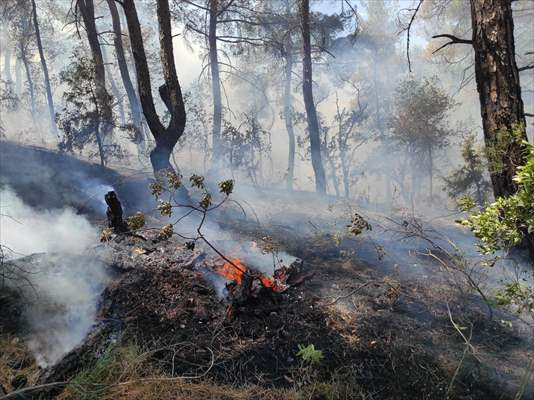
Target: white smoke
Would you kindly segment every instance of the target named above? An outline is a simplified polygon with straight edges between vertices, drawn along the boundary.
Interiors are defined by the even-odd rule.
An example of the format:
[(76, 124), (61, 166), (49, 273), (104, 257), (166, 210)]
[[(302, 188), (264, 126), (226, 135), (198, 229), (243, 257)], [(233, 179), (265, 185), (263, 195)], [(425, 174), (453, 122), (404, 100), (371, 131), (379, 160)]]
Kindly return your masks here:
[[(27, 205), (10, 188), (1, 188), (0, 193), (0, 242), (6, 251), (8, 257), (21, 266), (19, 279), (15, 278), (13, 282), (8, 282), (22, 290), (27, 303), (24, 316), (29, 326), (28, 342), (40, 366), (44, 366), (55, 363), (67, 352), (81, 342), (95, 321), (98, 298), (110, 278), (103, 265), (92, 258), (82, 256), (84, 251), (98, 241), (98, 232), (85, 217), (79, 215), (69, 208), (53, 210), (37, 210)], [(19, 257), (33, 255), (22, 259)]]

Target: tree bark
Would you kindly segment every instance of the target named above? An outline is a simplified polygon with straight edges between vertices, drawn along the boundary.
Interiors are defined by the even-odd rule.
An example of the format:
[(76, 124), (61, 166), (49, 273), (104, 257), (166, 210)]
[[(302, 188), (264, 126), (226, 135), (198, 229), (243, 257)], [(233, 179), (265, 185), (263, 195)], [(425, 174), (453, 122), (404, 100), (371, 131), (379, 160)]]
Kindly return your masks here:
[(11, 63), (11, 49), (9, 37), (7, 30), (3, 33), (5, 34), (4, 57), (4, 77), (6, 88), (9, 91), (12, 87)]
[(286, 60), (284, 82), (283, 107), (283, 114), (289, 142), (288, 151), (287, 185), (288, 190), (292, 190), (293, 186), (295, 157), (295, 136), (292, 117), (291, 90), (292, 75), (293, 61), (291, 53), (291, 47), (286, 52)]
[(22, 93), (23, 82), (22, 73), (22, 68), (21, 61), (19, 57), (16, 57), (15, 70), (15, 93), (19, 98)]
[(220, 83), (220, 73), (218, 57), (217, 42), (217, 21), (219, 10), (219, 0), (210, 0), (209, 5), (209, 27), (208, 38), (209, 50), (210, 66), (212, 85), (213, 109), (213, 127), (212, 131), (213, 153), (214, 162), (217, 163), (221, 155), (221, 135), (222, 113), (222, 103)]
[(156, 146), (149, 155), (155, 175), (164, 170), (173, 170), (170, 161), (170, 156), (175, 145), (184, 131), (186, 120), (186, 113), (181, 90), (177, 76), (174, 61), (169, 7), (168, 0), (157, 0), (157, 16), (159, 28), (160, 54), (165, 84), (159, 88), (159, 93), (171, 116), (169, 124), (166, 128), (157, 114), (154, 103), (152, 93), (150, 75), (139, 21), (134, 0), (124, 0), (123, 5), (129, 31), (130, 41), (135, 63), (138, 88), (141, 104), (147, 123), (156, 142)]
[(22, 41), (19, 46), (20, 56), (25, 69), (26, 76), (30, 98), (30, 105), (31, 109), (32, 119), (35, 126), (36, 118), (36, 103), (35, 98), (34, 85), (32, 76), (31, 71), (31, 67), (28, 59), (28, 55), (26, 54), (26, 50)]
[(518, 165), (524, 164), (524, 146), (517, 140), (512, 137), (512, 131), (521, 128), (523, 132), (521, 139), (527, 140), (525, 128), (525, 119), (518, 71), (515, 59), (515, 50), (512, 13), (510, 0), (471, 0), (472, 29), (473, 33), (472, 40), (475, 53), (475, 68), (477, 87), (480, 99), (482, 119), (486, 148), (490, 150), (490, 173), (495, 197), (507, 196), (517, 192), (517, 186), (513, 180)]
[(101, 131), (101, 136), (104, 143), (108, 143), (113, 129), (112, 122), (112, 115), (111, 99), (106, 89), (106, 85), (105, 68), (97, 30), (95, 21), (94, 6), (93, 0), (77, 0), (77, 7), (82, 17), (88, 40), (91, 51), (93, 64), (96, 89), (96, 94), (98, 105), (100, 111)]
[(31, 0), (32, 2), (32, 10), (35, 34), (37, 46), (40, 58), (41, 67), (44, 79), (45, 89), (47, 98), (47, 102), (49, 114), (51, 131), (57, 136), (57, 132), (58, 134), (55, 118), (55, 111), (49, 76), (49, 74), (45, 56), (42, 44), (39, 25), (38, 20), (35, 0)]
[(321, 156), (321, 144), (317, 114), (313, 98), (312, 79), (311, 47), (310, 30), (310, 20), (309, 0), (300, 0), (301, 25), (303, 44), (303, 97), (307, 116), (308, 128), (310, 140), (311, 154), (312, 164), (315, 176), (315, 184), (317, 192), (326, 194), (326, 178)]
[(125, 114), (123, 96), (119, 90), (110, 67), (106, 64), (105, 66), (107, 75), (109, 79), (111, 90), (119, 110), (119, 117), (122, 125), (126, 125), (126, 118)]
[(114, 0), (106, 0), (111, 14), (114, 37), (114, 44), (117, 61), (123, 85), (127, 95), (133, 124), (139, 132), (136, 132), (136, 137), (139, 136), (139, 141), (138, 145), (144, 152), (144, 140), (141, 109), (128, 68), (123, 45), (122, 30), (119, 14)]

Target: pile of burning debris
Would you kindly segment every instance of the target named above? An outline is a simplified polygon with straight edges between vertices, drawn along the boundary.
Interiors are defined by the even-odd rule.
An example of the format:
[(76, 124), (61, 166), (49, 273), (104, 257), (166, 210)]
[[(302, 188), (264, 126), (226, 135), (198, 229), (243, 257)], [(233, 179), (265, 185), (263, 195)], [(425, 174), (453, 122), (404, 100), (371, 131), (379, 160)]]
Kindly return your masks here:
[(235, 258), (226, 260), (223, 265), (215, 268), (215, 272), (224, 278), (228, 281), (225, 286), (226, 290), (226, 297), (232, 305), (239, 305), (244, 304), (252, 299), (257, 299), (266, 295), (275, 295), (284, 292), (293, 286), (298, 286), (311, 276), (303, 271), (303, 264), (301, 260), (297, 259), (288, 266), (282, 264), (277, 268), (275, 268), (272, 277), (248, 267), (242, 262), (240, 258)]

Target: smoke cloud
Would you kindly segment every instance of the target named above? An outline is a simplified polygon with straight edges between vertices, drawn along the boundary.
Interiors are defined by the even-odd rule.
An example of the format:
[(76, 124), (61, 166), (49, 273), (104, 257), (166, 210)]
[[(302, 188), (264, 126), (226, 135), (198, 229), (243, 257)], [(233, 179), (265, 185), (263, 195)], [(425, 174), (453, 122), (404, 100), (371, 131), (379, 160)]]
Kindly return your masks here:
[(99, 295), (110, 280), (103, 264), (91, 258), (83, 256), (84, 252), (98, 240), (98, 232), (85, 217), (79, 215), (71, 208), (46, 210), (37, 210), (24, 203), (11, 189), (5, 187), (0, 190), (0, 243), (5, 247), (8, 258), (19, 267), (19, 278), (7, 283), (21, 289), (28, 302), (25, 308), (24, 316), (29, 328), (28, 343), (34, 354), (39, 365), (44, 366), (54, 363), (64, 354), (81, 342), (95, 321)]

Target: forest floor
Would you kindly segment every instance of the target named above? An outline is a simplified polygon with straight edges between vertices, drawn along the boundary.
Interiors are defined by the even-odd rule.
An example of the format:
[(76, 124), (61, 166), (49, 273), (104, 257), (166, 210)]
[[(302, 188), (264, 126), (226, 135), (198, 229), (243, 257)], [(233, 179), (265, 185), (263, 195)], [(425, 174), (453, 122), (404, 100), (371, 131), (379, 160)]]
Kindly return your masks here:
[[(87, 338), (54, 366), (44, 369), (39, 368), (29, 347), (24, 322), (19, 320), (21, 299), (5, 291), (1, 293), (0, 382), (8, 393), (23, 379), (28, 379), (27, 386), (69, 381), (49, 388), (48, 394), (64, 399), (318, 399), (526, 399), (534, 395), (534, 384), (527, 379), (534, 367), (528, 357), (533, 352), (532, 329), (516, 316), (496, 309), (492, 320), (488, 318), (486, 306), (475, 293), (459, 280), (428, 271), (439, 268), (439, 263), (421, 258), (427, 269), (416, 269), (415, 275), (406, 273), (394, 263), (385, 263), (381, 245), (354, 237), (337, 237), (333, 221), (351, 220), (344, 212), (334, 215), (317, 211), (327, 205), (320, 203), (306, 205), (316, 213), (304, 210), (298, 198), (290, 208), (287, 198), (278, 202), (267, 198), (268, 207), (255, 206), (254, 217), (246, 217), (233, 207), (214, 216), (217, 226), (242, 247), (268, 240), (275, 249), (302, 259), (307, 280), (281, 293), (273, 293), (264, 288), (254, 298), (230, 308), (208, 272), (222, 263), (202, 244), (190, 251), (179, 239), (159, 240), (150, 230), (142, 233), (146, 240), (135, 237), (118, 237), (97, 247), (91, 255), (107, 265), (113, 278), (102, 294), (96, 323)], [(313, 346), (322, 353), (314, 363), (299, 353), (299, 346)], [(19, 260), (22, 265), (41, 262), (41, 255)], [(402, 265), (403, 252), (392, 255)], [(224, 243), (214, 238), (213, 245), (224, 247)], [(240, 256), (238, 247), (230, 257)]]

